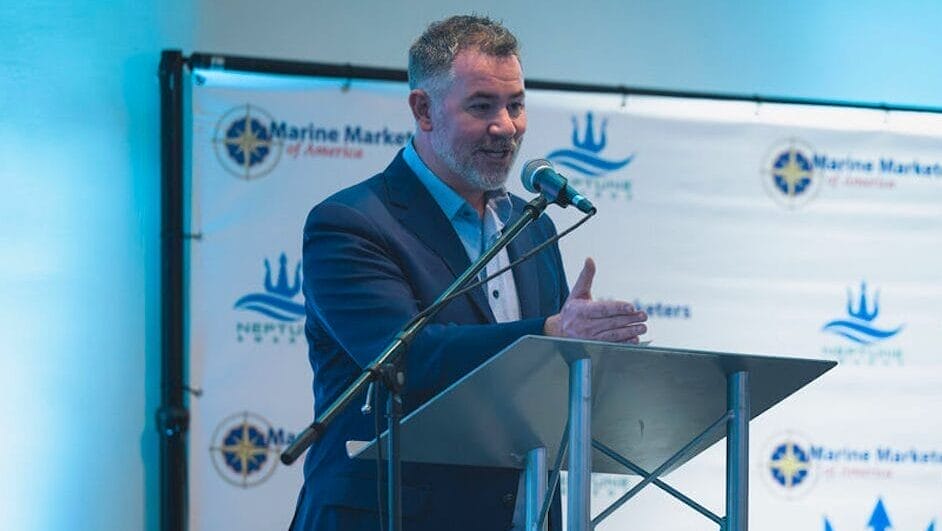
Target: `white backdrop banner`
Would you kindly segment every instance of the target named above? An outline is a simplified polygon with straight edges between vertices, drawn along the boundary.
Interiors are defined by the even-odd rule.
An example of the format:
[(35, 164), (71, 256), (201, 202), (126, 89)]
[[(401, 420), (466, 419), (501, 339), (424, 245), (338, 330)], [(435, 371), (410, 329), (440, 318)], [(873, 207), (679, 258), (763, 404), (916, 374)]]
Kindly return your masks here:
[[(838, 360), (839, 367), (754, 421), (751, 430), (750, 523), (758, 531), (931, 530), (942, 515), (942, 206), (942, 116), (925, 113), (531, 90), (527, 96), (529, 127), (517, 168), (531, 158), (547, 158), (599, 207), (599, 215), (560, 245), (571, 281), (588, 255), (600, 264), (594, 291), (596, 297), (628, 299), (647, 311), (654, 345)], [(381, 171), (408, 140), (413, 127), (405, 83), (308, 78), (198, 70), (191, 74), (190, 232), (198, 235), (189, 248), (189, 379), (203, 394), (190, 402), (192, 418), (189, 446), (191, 530), (287, 528), (301, 483), (301, 466), (283, 467), (276, 456), (313, 417), (311, 375), (303, 332), (304, 313), (300, 285), (300, 232), (308, 209), (332, 193)], [(657, 489), (647, 489), (602, 524), (601, 529), (714, 530), (717, 526)], [(724, 443), (719, 443), (665, 479), (721, 516), (724, 512)], [(639, 480), (631, 476), (596, 476), (592, 510), (600, 511)], [(578, 213), (550, 208), (559, 229), (577, 221)], [(527, 197), (514, 177), (510, 190)]]

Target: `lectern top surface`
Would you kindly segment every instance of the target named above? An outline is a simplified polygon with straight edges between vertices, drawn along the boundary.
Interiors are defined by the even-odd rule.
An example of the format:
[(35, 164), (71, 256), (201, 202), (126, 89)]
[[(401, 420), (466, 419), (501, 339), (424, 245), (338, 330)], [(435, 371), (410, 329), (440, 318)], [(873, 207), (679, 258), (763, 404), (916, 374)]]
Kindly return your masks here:
[[(592, 358), (592, 437), (646, 469), (655, 469), (726, 412), (726, 374), (742, 371), (749, 372), (751, 413), (754, 418), (836, 365), (829, 361), (725, 353), (527, 336), (508, 347), (405, 418), (402, 423), (401, 453), (404, 461), (461, 465), (523, 468), (527, 450), (546, 446), (548, 461), (554, 461), (566, 423), (568, 403), (568, 364), (572, 359)], [(592, 471), (625, 474), (624, 467), (595, 452)], [(350, 452), (359, 458), (375, 457), (374, 446), (350, 445)], [(692, 457), (724, 437), (723, 432), (705, 440)]]

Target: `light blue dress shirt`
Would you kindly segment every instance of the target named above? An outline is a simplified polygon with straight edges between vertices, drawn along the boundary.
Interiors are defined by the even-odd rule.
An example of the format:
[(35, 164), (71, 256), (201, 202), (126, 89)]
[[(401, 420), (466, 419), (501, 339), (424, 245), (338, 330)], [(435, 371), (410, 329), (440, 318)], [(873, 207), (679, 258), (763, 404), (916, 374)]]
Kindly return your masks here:
[[(489, 194), (483, 217), (463, 198), (430, 170), (415, 150), (413, 143), (409, 141), (404, 149), (403, 158), (435, 200), (451, 223), (472, 262), (482, 255), (485, 249), (497, 239), (512, 213), (512, 204), (508, 193), (504, 190)], [(508, 271), (486, 284), (487, 300), (497, 323), (520, 320), (519, 301), (512, 272)], [(521, 474), (518, 484), (512, 531), (525, 531), (525, 477)], [(488, 263), (481, 277), (489, 276), (510, 263), (506, 247)]]
[[(510, 198), (505, 190), (489, 194), (483, 217), (463, 198), (430, 170), (421, 158), (410, 140), (404, 149), (403, 156), (406, 163), (417, 176), (450, 221), (468, 255), (470, 261), (474, 262), (495, 241), (500, 237), (501, 231), (512, 215), (512, 206)], [(488, 302), (497, 323), (520, 320), (520, 307), (512, 271), (508, 271), (487, 283), (486, 288)], [(508, 253), (505, 247), (487, 265), (481, 276), (489, 275), (510, 264)]]

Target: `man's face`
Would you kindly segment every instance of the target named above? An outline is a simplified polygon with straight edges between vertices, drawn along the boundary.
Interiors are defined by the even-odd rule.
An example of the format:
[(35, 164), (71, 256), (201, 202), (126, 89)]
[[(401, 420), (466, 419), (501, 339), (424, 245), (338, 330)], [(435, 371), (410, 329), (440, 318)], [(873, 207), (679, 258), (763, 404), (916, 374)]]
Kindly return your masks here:
[(437, 93), (431, 95), (430, 113), (433, 125), (429, 133), (431, 147), (444, 165), (445, 175), (440, 175), (446, 182), (477, 192), (496, 190), (503, 186), (519, 149), (526, 126), (523, 74), (517, 57), (494, 57), (475, 50), (464, 50), (457, 55), (452, 66), (452, 79)]

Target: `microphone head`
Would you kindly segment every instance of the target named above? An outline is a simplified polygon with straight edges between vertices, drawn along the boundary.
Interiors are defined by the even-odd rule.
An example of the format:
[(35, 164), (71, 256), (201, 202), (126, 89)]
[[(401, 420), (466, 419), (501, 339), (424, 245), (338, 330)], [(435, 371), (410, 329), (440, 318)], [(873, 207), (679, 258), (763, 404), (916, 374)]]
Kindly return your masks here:
[(522, 183), (525, 189), (532, 193), (540, 193), (540, 190), (536, 184), (536, 175), (541, 171), (545, 169), (553, 170), (553, 166), (551, 162), (545, 159), (535, 159), (526, 163), (523, 168), (521, 174)]

